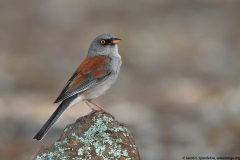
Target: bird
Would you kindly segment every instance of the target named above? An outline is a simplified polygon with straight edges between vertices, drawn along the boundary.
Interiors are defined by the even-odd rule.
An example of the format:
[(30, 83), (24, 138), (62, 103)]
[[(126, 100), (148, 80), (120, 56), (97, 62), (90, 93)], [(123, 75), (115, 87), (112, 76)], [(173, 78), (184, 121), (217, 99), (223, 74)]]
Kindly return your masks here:
[(57, 109), (54, 112), (43, 126), (34, 137), (33, 139), (42, 140), (43, 138), (51, 128), (53, 125), (64, 112), (64, 111), (77, 103), (81, 101), (86, 103), (93, 111), (95, 109), (90, 105), (93, 105), (100, 109), (100, 110), (105, 111), (100, 105), (93, 101), (93, 99), (105, 94), (108, 89), (114, 84), (118, 76), (122, 62), (121, 57), (118, 51), (118, 44), (121, 40), (120, 38), (116, 38), (110, 34), (101, 34), (94, 39), (90, 45), (87, 56), (82, 62), (67, 82), (60, 94), (54, 102), (55, 103), (61, 102)]

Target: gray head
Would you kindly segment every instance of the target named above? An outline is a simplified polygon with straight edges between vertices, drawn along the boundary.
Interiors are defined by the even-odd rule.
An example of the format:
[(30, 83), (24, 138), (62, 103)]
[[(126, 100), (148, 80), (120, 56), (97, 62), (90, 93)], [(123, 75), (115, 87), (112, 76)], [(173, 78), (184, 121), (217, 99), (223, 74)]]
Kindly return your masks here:
[(99, 55), (103, 55), (107, 56), (111, 54), (114, 56), (119, 56), (118, 51), (117, 43), (120, 42), (121, 39), (115, 37), (109, 34), (103, 34), (98, 36), (97, 36), (93, 41), (90, 46), (88, 53), (88, 57), (91, 57)]

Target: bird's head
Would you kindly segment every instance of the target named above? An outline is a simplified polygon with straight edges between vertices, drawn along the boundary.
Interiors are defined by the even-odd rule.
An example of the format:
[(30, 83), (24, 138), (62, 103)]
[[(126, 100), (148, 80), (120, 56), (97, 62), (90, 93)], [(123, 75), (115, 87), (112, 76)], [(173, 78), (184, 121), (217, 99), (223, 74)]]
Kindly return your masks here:
[(114, 57), (114, 55), (117, 56), (118, 54), (118, 48), (117, 43), (118, 43), (122, 40), (120, 39), (115, 37), (109, 34), (103, 34), (96, 37), (91, 44), (88, 52), (88, 56), (91, 57), (95, 56), (102, 55), (108, 56), (112, 54)]

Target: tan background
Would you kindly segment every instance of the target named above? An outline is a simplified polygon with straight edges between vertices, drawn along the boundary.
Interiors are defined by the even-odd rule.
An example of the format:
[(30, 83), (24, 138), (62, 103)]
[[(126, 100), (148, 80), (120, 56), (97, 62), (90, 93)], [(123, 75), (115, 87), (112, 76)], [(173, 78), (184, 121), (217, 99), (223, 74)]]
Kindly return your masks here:
[(123, 62), (119, 78), (116, 83), (107, 94), (96, 100), (110, 112), (120, 121), (125, 123), (132, 128), (135, 134), (136, 142), (143, 160), (181, 160), (183, 156), (240, 156), (240, 70), (240, 0), (191, 0), (173, 1), (169, 0), (129, 1), (91, 0), (87, 1), (68, 0), (1, 0), (0, 5), (0, 159), (8, 160), (27, 160), (40, 146), (52, 144), (60, 135), (66, 124), (72, 123), (79, 117), (86, 114), (91, 110), (85, 105), (80, 103), (67, 111), (44, 139), (41, 143), (31, 139), (58, 105), (52, 103), (76, 68), (85, 57), (91, 41), (98, 35), (104, 33), (110, 33), (122, 39), (119, 49)]

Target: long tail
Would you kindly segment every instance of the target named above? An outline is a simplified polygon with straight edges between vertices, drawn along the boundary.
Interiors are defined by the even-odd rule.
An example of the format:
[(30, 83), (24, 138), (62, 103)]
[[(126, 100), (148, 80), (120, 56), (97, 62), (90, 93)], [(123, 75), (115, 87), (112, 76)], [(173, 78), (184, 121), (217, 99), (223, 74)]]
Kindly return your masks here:
[(76, 97), (71, 97), (67, 99), (62, 102), (59, 106), (54, 112), (44, 125), (38, 132), (34, 137), (33, 139), (40, 140), (43, 138), (53, 125), (63, 113), (68, 107), (70, 107), (71, 104)]

